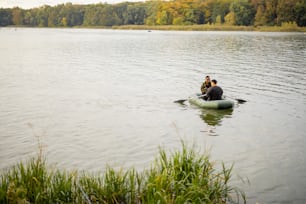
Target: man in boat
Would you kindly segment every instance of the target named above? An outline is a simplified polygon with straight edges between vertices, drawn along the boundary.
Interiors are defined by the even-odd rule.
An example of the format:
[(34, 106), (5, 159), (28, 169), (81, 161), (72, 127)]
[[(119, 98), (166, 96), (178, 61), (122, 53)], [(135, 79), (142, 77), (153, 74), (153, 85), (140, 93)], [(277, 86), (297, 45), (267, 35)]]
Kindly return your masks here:
[(206, 93), (203, 98), (205, 100), (211, 101), (214, 100), (221, 100), (222, 98), (223, 92), (222, 88), (217, 85), (217, 80), (213, 79), (212, 81), (211, 79), (211, 87), (209, 88), (208, 89)]
[(210, 89), (211, 85), (210, 76), (207, 75), (205, 78), (205, 79), (202, 85), (201, 86), (201, 92), (202, 94), (206, 94), (206, 93), (209, 87)]

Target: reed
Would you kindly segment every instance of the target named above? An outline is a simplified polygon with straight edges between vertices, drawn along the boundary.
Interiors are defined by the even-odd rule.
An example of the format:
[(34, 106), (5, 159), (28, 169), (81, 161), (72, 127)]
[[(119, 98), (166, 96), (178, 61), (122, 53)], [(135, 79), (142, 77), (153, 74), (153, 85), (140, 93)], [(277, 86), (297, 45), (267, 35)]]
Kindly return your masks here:
[(228, 168), (222, 163), (220, 167), (216, 169), (216, 164), (210, 161), (208, 154), (204, 154), (195, 151), (196, 147), (188, 148), (182, 141), (182, 149), (168, 153), (162, 148), (159, 149), (159, 154), (151, 165), (150, 168), (139, 173), (134, 168), (126, 170), (122, 169), (118, 170), (109, 167), (102, 173), (97, 173), (91, 174), (84, 172), (73, 171), (69, 172), (48, 168), (46, 161), (41, 155), (36, 158), (31, 159), (25, 163), (21, 162), (1, 174), (0, 179), (0, 203), (117, 203), (136, 204), (147, 203), (163, 203), (167, 204), (172, 203), (239, 203), (239, 201), (247, 202), (243, 191), (230, 185), (233, 165)]
[[(243, 192), (236, 188), (230, 186), (229, 183), (233, 166), (227, 169), (223, 163), (222, 166), (222, 171), (218, 172), (214, 167), (214, 165), (209, 159), (209, 155), (203, 155), (198, 152), (195, 152), (193, 148), (188, 149), (183, 142), (183, 147), (181, 151), (174, 152), (168, 157), (164, 149), (160, 149), (159, 156), (150, 170), (146, 174), (147, 177), (144, 192), (143, 203), (159, 202), (160, 203), (215, 203), (233, 203), (241, 197), (245, 202), (245, 196)], [(233, 195), (237, 197), (234, 199)]]

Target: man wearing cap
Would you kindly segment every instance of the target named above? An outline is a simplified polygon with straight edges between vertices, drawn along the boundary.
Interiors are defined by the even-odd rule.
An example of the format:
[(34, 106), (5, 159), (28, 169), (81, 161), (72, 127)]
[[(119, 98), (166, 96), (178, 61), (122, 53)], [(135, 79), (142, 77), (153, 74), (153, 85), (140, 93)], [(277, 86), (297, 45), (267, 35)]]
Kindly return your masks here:
[(204, 94), (207, 92), (208, 88), (212, 87), (211, 86), (210, 76), (207, 75), (205, 78), (205, 80), (201, 86), (201, 93)]

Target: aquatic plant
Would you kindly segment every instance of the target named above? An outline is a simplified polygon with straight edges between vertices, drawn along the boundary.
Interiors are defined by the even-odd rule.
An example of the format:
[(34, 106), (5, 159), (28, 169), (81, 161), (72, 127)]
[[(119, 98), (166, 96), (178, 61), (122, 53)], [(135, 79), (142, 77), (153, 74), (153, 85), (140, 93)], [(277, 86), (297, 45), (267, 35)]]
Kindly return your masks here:
[(165, 149), (160, 148), (158, 156), (153, 163), (150, 168), (139, 173), (134, 168), (126, 170), (122, 169), (116, 170), (108, 166), (104, 172), (91, 174), (84, 172), (72, 171), (70, 172), (57, 170), (48, 166), (45, 159), (40, 153), (37, 158), (32, 158), (26, 163), (21, 162), (0, 174), (0, 203), (117, 203), (138, 203), (163, 203), (167, 204), (172, 203), (238, 203), (241, 199), (245, 204), (246, 200), (244, 192), (237, 188), (230, 185), (233, 165), (228, 168), (222, 163), (218, 170), (215, 163), (210, 161), (208, 154), (203, 154), (195, 151), (196, 147), (188, 148), (182, 141), (182, 150), (167, 153)]

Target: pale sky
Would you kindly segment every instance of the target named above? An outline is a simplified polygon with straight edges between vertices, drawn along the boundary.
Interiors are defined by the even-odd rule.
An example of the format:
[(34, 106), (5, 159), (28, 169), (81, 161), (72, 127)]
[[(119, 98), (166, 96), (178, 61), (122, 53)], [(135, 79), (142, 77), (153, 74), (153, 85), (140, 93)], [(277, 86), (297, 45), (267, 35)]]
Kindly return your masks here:
[(54, 6), (59, 4), (71, 2), (73, 4), (87, 4), (106, 3), (112, 4), (115, 3), (124, 2), (129, 1), (127, 2), (137, 1), (137, 2), (142, 0), (0, 0), (0, 8), (8, 8), (19, 7), (25, 9), (43, 6), (43, 5), (47, 5)]

